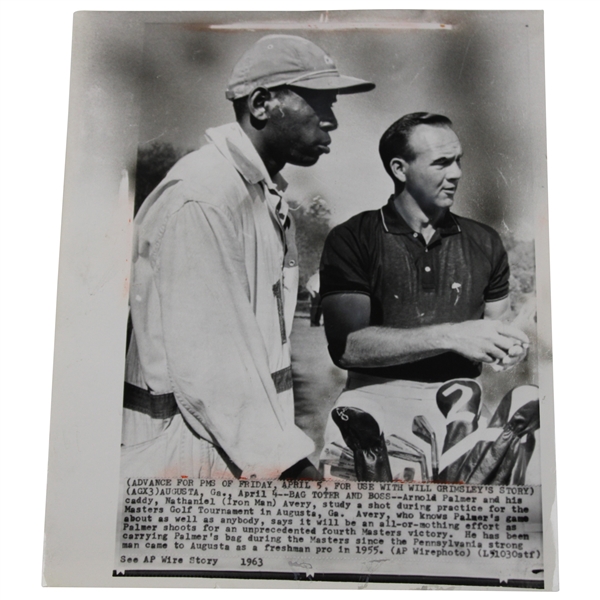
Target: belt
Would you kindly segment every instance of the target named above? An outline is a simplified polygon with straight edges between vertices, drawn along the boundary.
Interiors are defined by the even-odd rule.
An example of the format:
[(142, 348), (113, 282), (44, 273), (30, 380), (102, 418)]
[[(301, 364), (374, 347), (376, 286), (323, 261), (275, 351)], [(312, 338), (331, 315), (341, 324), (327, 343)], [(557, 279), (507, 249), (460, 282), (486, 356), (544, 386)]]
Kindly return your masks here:
[[(153, 394), (148, 390), (144, 389), (132, 384), (125, 382), (124, 387), (124, 408), (137, 411), (156, 419), (166, 419), (174, 416), (178, 411), (177, 403), (173, 393), (169, 393), (157, 395)], [(292, 368), (289, 366), (271, 374), (277, 394), (287, 391), (292, 388), (293, 383), (292, 376)]]
[(134, 410), (145, 414), (156, 419), (166, 419), (174, 416), (178, 411), (177, 404), (173, 393), (169, 393), (157, 395), (152, 394), (149, 390), (144, 389), (129, 383), (125, 381), (124, 388), (124, 408)]

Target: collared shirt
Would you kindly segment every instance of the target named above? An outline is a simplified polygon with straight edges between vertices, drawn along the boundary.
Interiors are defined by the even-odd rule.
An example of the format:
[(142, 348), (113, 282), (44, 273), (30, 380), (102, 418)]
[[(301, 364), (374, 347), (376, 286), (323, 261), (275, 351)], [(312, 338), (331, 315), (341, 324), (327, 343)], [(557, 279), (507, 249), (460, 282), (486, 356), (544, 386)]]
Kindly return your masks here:
[(127, 358), (126, 381), (157, 395), (172, 393), (187, 423), (198, 435), (220, 448), (245, 476), (273, 478), (311, 452), (314, 444), (294, 423), (289, 337), (297, 294), (298, 270), (288, 208), (282, 194), (286, 184), (280, 176), (271, 179), (258, 153), (237, 123), (207, 130), (208, 145), (182, 158), (143, 204), (136, 218), (130, 298), (133, 335)]
[[(448, 212), (429, 242), (411, 229), (398, 212), (391, 199), (381, 210), (364, 212), (333, 229), (326, 242), (321, 264), (321, 295), (349, 292), (367, 294), (371, 300), (371, 325), (399, 328), (416, 328), (429, 325), (460, 322), (483, 318), (485, 302), (500, 300), (508, 295), (509, 270), (507, 256), (499, 235), (490, 227)], [(377, 376), (427, 382), (436, 382), (458, 377), (477, 377), (481, 371), (481, 365), (452, 352), (397, 366), (355, 370)]]

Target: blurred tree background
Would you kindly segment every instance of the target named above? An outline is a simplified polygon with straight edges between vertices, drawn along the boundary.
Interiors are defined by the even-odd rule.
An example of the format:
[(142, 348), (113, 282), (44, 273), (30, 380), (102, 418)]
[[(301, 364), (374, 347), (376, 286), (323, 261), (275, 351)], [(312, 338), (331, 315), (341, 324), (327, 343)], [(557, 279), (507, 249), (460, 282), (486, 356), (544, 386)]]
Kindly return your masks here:
[(299, 256), (300, 278), (300, 288), (304, 287), (308, 279), (319, 269), (321, 254), (325, 240), (332, 227), (331, 222), (331, 212), (322, 196), (315, 196), (306, 202), (300, 203), (292, 201), (290, 203), (296, 225), (296, 240)]
[(172, 144), (167, 142), (154, 141), (150, 143), (138, 146), (135, 188), (135, 215), (145, 199), (162, 180), (174, 164), (181, 158), (192, 151), (191, 149), (185, 150), (176, 147)]
[(500, 234), (508, 254), (509, 261), (511, 272), (509, 285), (511, 296), (511, 309), (516, 315), (527, 300), (535, 291), (535, 259), (534, 242), (531, 240), (517, 240), (512, 232)]

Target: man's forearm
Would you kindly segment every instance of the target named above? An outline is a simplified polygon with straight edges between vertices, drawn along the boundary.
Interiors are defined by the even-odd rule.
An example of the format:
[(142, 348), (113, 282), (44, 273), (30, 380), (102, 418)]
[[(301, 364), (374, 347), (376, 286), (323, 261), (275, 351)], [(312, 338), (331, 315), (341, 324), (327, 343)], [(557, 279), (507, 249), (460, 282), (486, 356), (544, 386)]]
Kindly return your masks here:
[(345, 351), (339, 360), (339, 366), (346, 368), (365, 368), (384, 367), (403, 364), (412, 362), (440, 354), (449, 350), (448, 330), (449, 326), (445, 324), (409, 329), (398, 329), (387, 327), (371, 326), (349, 334), (347, 339)]
[(419, 328), (401, 329), (381, 327), (368, 327), (352, 332), (347, 336), (345, 350), (337, 364), (344, 368), (366, 368), (390, 366), (408, 363), (440, 354), (449, 351), (455, 352), (471, 360), (488, 363), (506, 359), (511, 348), (517, 344), (527, 344), (529, 340), (523, 332), (514, 327), (495, 320), (482, 319), (456, 323), (451, 323), (427, 326)]

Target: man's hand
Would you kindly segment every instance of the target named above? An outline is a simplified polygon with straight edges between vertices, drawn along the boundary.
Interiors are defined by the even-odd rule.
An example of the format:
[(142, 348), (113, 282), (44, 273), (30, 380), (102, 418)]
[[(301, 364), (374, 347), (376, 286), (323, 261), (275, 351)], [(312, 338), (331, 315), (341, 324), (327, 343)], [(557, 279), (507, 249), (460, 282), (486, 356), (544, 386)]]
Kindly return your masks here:
[(519, 328), (495, 320), (483, 319), (448, 325), (448, 333), (449, 349), (454, 351), (472, 360), (487, 363), (496, 363), (506, 368), (513, 366), (523, 359), (529, 344), (529, 338)]
[(313, 480), (322, 480), (321, 474), (308, 459), (304, 458), (287, 469), (280, 475), (279, 479), (283, 480), (288, 479)]
[(497, 372), (508, 370), (520, 363), (527, 355), (529, 345), (527, 344), (522, 345), (516, 344), (509, 349), (506, 357), (504, 359), (495, 361), (491, 365), (492, 369)]
[[(510, 306), (510, 301), (508, 297), (501, 300), (486, 303), (484, 316), (489, 319), (502, 321), (509, 324), (523, 332), (531, 331), (535, 336), (535, 321), (536, 309), (535, 294), (530, 294), (522, 305), (517, 316), (511, 321), (512, 312)], [(521, 342), (517, 342), (507, 351), (507, 356), (502, 359), (496, 359), (491, 365), (492, 370), (498, 372), (507, 370), (512, 368), (524, 360), (528, 353), (529, 345)]]

